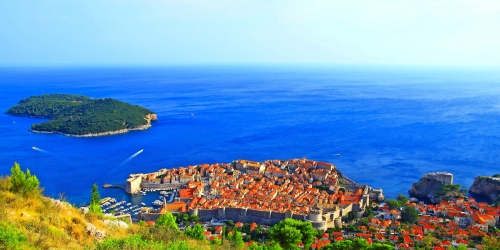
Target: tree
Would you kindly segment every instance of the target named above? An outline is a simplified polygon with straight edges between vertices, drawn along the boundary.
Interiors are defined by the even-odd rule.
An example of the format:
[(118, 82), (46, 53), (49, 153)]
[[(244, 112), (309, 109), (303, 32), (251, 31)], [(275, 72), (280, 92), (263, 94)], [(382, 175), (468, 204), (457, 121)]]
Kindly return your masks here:
[(155, 224), (157, 226), (164, 226), (169, 227), (174, 229), (178, 229), (178, 226), (177, 226), (175, 217), (170, 212), (166, 211), (165, 213), (160, 216), (157, 220)]
[(401, 220), (404, 222), (410, 223), (414, 223), (418, 221), (419, 217), (418, 212), (414, 207), (409, 207), (411, 206), (406, 205), (403, 210), (401, 214)]
[(350, 221), (351, 221), (358, 218), (358, 216), (357, 212), (353, 211), (349, 211), (351, 212), (348, 212), (347, 216), (347, 220)]
[(269, 242), (264, 245), (263, 246), (263, 250), (283, 250), (283, 249), (279, 244), (274, 241), (271, 241)]
[(393, 250), (394, 248), (394, 246), (387, 244), (376, 242), (372, 244), (371, 247), (372, 250)]
[(246, 248), (249, 250), (263, 250), (263, 246), (259, 246), (258, 244), (254, 243), (248, 246), (250, 247)]
[(194, 215), (190, 215), (192, 216), (189, 216), (189, 221), (194, 222), (198, 222), (199, 220), (199, 216)]
[(234, 231), (234, 232), (228, 235), (228, 237), (231, 247), (238, 249), (242, 249), (243, 248), (245, 244), (243, 240), (243, 238), (241, 232), (237, 231)]
[(396, 200), (394, 200), (388, 199), (386, 202), (389, 208), (390, 209), (392, 210), (400, 207), (399, 202)]
[(371, 206), (366, 206), (365, 211), (363, 215), (363, 216), (369, 218), (367, 219), (371, 219), (374, 215), (374, 214), (373, 210)]
[(189, 221), (189, 215), (187, 214), (183, 214), (182, 216), (182, 220), (185, 222)]
[(204, 235), (204, 231), (205, 231), (202, 225), (201, 224), (197, 224), (192, 228), (192, 230), (190, 226), (187, 227), (185, 231), (186, 236), (198, 240), (203, 240), (205, 239)]
[(397, 198), (398, 201), (400, 206), (403, 206), (407, 204), (408, 202), (408, 197), (405, 196), (401, 194), (399, 194)]
[(94, 182), (93, 187), (91, 193), (91, 199), (89, 208), (89, 212), (97, 213), (98, 214), (103, 214), (102, 209), (100, 206), (100, 195), (98, 191), (98, 186)]
[(278, 227), (273, 227), (270, 231), (271, 238), (276, 241), (279, 245), (285, 249), (298, 249), (297, 243), (301, 242), (302, 235), (299, 229), (296, 228), (288, 225), (282, 225)]
[(11, 169), (11, 175), (10, 179), (11, 185), (11, 191), (23, 194), (26, 194), (32, 191), (37, 190), (39, 186), (39, 182), (36, 176), (31, 174), (29, 170), (30, 169), (26, 169), (26, 173), (25, 173), (21, 170), (20, 166), (16, 161)]
[(294, 249), (297, 247), (297, 243), (302, 242), (304, 245), (305, 249), (309, 249), (313, 242), (316, 234), (316, 230), (312, 226), (311, 222), (303, 222), (295, 219), (287, 218), (274, 226), (269, 232), (272, 239), (278, 243), (282, 247), (286, 249)]
[(483, 249), (486, 250), (500, 249), (500, 240), (498, 237), (490, 236), (484, 236), (482, 240)]

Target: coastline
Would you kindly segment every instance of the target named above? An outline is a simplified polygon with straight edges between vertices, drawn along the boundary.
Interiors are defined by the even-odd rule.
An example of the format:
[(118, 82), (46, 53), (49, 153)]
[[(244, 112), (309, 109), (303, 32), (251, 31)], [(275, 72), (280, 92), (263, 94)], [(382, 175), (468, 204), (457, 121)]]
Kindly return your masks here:
[(29, 129), (29, 131), (34, 133), (51, 134), (57, 133), (65, 136), (82, 138), (83, 137), (95, 137), (113, 135), (128, 133), (129, 131), (140, 130), (146, 130), (153, 126), (149, 122), (148, 124), (139, 126), (134, 128), (130, 128), (112, 131), (103, 132), (99, 133), (92, 133), (80, 135), (72, 134), (68, 134), (56, 131), (54, 132), (39, 131), (35, 130)]

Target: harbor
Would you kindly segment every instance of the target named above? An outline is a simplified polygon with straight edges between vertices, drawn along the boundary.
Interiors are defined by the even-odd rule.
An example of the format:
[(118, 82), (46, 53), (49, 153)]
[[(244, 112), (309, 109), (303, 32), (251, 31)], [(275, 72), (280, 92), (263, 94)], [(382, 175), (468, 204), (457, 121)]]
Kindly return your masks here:
[(138, 222), (140, 219), (140, 213), (144, 211), (156, 211), (158, 212), (165, 203), (169, 204), (175, 201), (175, 199), (178, 195), (178, 191), (174, 189), (168, 190), (160, 190), (144, 189), (146, 190), (130, 195), (131, 194), (124, 195), (120, 198), (115, 197), (107, 197), (100, 200), (100, 205), (104, 214), (111, 214), (115, 216), (121, 216), (130, 215), (131, 221)]

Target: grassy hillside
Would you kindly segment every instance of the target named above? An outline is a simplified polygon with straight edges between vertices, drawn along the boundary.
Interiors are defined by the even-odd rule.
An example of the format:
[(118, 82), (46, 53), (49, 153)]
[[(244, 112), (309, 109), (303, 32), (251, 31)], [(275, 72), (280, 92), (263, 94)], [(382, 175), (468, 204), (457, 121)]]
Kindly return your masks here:
[[(181, 231), (165, 226), (148, 226), (143, 223), (135, 224), (130, 224), (128, 229), (112, 226), (107, 226), (102, 219), (114, 220), (97, 213), (89, 213), (85, 215), (78, 209), (66, 202), (43, 196), (43, 190), (38, 187), (38, 181), (34, 175), (30, 175), (28, 170), (24, 173), (17, 164), (10, 170), (13, 174), (7, 177), (0, 177), (0, 249), (130, 249), (208, 249), (233, 249), (229, 243), (214, 245), (204, 240), (196, 240), (184, 235)], [(104, 241), (99, 242), (87, 232), (87, 223), (92, 223), (97, 229), (107, 233)], [(33, 189), (26, 185), (30, 180), (34, 180), (36, 184)], [(91, 193), (89, 188), (89, 201)]]

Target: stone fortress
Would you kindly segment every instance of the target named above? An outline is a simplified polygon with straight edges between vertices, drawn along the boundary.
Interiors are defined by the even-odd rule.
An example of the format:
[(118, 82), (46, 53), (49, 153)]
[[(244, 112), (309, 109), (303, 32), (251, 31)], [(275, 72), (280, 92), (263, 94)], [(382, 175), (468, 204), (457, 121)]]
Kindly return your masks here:
[(443, 184), (445, 184), (449, 185), (453, 184), (453, 174), (445, 172), (435, 172), (431, 173), (427, 173), (422, 176), (425, 178), (431, 179), (439, 181)]
[(201, 221), (208, 221), (214, 219), (224, 219), (242, 222), (255, 222), (261, 224), (273, 225), (286, 218), (292, 218), (304, 221), (310, 221), (315, 228), (323, 230), (335, 227), (342, 227), (342, 217), (353, 211), (360, 213), (370, 204), (370, 199), (383, 200), (382, 190), (356, 184), (341, 174), (333, 164), (314, 161), (303, 158), (283, 161), (279, 160), (270, 160), (263, 162), (256, 162), (244, 160), (239, 160), (229, 164), (205, 164), (168, 170), (164, 169), (154, 173), (131, 175), (127, 182), (127, 192), (133, 193), (143, 189), (154, 189), (179, 188), (179, 196), (173, 204), (164, 204), (162, 210), (142, 213), (140, 218), (146, 221), (154, 221), (165, 211), (188, 213), (199, 216)]

